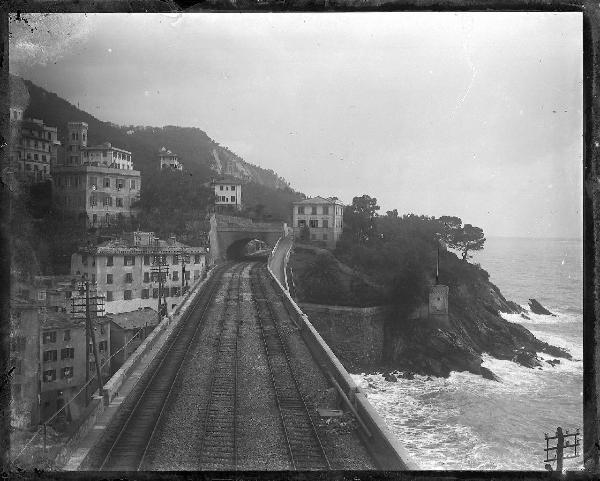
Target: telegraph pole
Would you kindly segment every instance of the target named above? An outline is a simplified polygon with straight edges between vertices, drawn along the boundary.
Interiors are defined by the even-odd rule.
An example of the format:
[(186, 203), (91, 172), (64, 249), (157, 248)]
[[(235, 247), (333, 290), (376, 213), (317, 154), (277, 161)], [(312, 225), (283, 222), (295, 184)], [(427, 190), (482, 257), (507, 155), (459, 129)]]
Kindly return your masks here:
[(181, 292), (182, 297), (185, 291), (185, 287), (189, 284), (185, 278), (185, 264), (190, 262), (190, 254), (188, 253), (182, 248), (180, 255), (181, 259), (181, 283), (182, 287)]
[[(159, 290), (158, 293), (158, 323), (160, 323), (162, 318), (163, 310), (166, 315), (166, 294), (164, 292), (163, 282), (164, 284), (163, 273), (165, 278), (168, 273), (169, 269), (168, 265), (163, 260), (159, 250), (159, 244), (158, 239), (155, 239), (155, 252), (153, 256), (153, 264), (151, 268), (151, 272), (158, 275)], [(164, 304), (161, 302), (164, 294)]]
[(86, 332), (86, 406), (89, 400), (87, 392), (87, 384), (89, 380), (89, 346), (91, 341), (94, 357), (99, 394), (103, 396), (103, 387), (101, 369), (92, 318), (92, 313), (96, 314), (104, 311), (103, 304), (104, 297), (95, 295), (90, 296), (90, 283), (85, 273), (83, 276), (84, 281), (80, 284), (85, 292), (85, 297), (72, 298), (72, 311), (73, 315), (78, 314), (85, 313)]

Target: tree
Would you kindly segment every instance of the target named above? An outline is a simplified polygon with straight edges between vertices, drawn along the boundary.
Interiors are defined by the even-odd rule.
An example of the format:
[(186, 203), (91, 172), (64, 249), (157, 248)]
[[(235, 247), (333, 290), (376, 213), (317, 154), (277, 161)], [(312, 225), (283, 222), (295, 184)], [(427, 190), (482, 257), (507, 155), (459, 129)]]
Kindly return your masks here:
[(462, 253), (462, 259), (465, 261), (470, 258), (469, 252), (483, 249), (485, 241), (483, 230), (481, 228), (468, 224), (462, 225), (462, 221), (460, 218), (451, 216), (443, 216), (438, 219), (439, 225), (439, 238), (445, 242), (449, 247), (457, 250)]
[(392, 209), (394, 210), (388, 211), (387, 210), (386, 215), (391, 218), (398, 218), (399, 216), (397, 209)]
[(376, 225), (375, 220), (377, 216), (377, 212), (380, 208), (377, 204), (377, 199), (365, 194), (360, 197), (354, 197), (352, 205), (346, 207), (344, 211), (344, 221), (345, 229), (355, 242), (364, 243), (375, 237), (376, 229)]

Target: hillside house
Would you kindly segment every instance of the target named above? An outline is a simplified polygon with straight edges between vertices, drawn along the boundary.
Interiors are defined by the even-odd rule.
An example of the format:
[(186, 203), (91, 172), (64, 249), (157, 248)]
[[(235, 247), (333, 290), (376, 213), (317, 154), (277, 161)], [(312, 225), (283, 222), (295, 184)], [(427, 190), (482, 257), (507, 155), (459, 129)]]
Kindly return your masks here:
[[(292, 216), (294, 237), (306, 241), (317, 242), (325, 245), (330, 248), (335, 248), (343, 230), (343, 215), (344, 205), (338, 200), (334, 198), (326, 198), (317, 196), (315, 197), (294, 202)], [(303, 239), (303, 234), (307, 234), (307, 238)]]

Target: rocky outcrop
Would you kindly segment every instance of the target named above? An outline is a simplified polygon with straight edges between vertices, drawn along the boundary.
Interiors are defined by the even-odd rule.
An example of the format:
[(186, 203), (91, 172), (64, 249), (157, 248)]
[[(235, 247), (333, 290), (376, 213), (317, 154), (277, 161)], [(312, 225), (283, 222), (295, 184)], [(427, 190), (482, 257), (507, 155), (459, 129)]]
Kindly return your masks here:
[(545, 308), (535, 299), (529, 299), (529, 304), (531, 311), (535, 314), (544, 315), (548, 315), (556, 317), (557, 316)]
[(425, 319), (409, 320), (391, 316), (388, 323), (386, 360), (390, 369), (410, 370), (423, 375), (447, 376), (453, 371), (466, 371), (499, 381), (498, 377), (488, 369), (482, 367), (482, 354), (486, 353), (498, 359), (509, 360), (529, 368), (541, 367), (542, 363), (536, 353), (543, 352), (557, 358), (572, 358), (567, 351), (539, 340), (522, 325), (505, 320), (499, 312), (516, 313), (523, 313), (521, 306), (506, 300), (497, 287), (490, 282), (483, 273), (478, 279), (469, 283), (461, 283), (450, 287), (449, 308), (450, 327)]

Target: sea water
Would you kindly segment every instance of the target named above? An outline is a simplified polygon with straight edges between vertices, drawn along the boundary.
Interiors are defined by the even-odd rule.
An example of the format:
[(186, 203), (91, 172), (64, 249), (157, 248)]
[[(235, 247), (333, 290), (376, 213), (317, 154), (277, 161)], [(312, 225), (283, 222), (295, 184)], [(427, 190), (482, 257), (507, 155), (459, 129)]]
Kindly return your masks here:
[[(582, 393), (583, 389), (582, 336), (583, 248), (581, 240), (555, 239), (489, 238), (483, 251), (476, 253), (471, 261), (478, 263), (490, 273), (490, 280), (498, 286), (506, 298), (527, 307), (528, 298), (535, 298), (557, 317), (537, 315), (528, 312), (529, 321), (516, 314), (503, 315), (508, 321), (522, 324), (540, 339), (569, 350), (574, 360), (562, 360), (554, 367), (544, 361), (554, 358), (539, 352), (543, 367), (530, 369), (509, 361), (498, 360), (486, 354), (483, 365), (500, 377), (503, 382), (496, 382), (465, 372), (452, 372), (449, 378), (418, 376), (413, 380), (400, 379), (394, 383), (385, 381), (380, 374), (354, 374), (353, 378), (365, 391), (370, 401), (421, 469), (486, 470), (544, 470), (546, 445), (544, 434), (554, 435), (557, 427), (574, 432), (578, 427), (583, 433)], [(565, 469), (582, 469), (582, 455), (564, 462)], [(571, 448), (565, 454), (573, 453)]]

